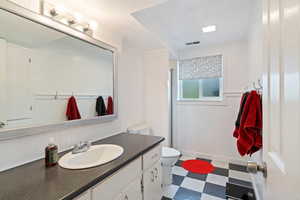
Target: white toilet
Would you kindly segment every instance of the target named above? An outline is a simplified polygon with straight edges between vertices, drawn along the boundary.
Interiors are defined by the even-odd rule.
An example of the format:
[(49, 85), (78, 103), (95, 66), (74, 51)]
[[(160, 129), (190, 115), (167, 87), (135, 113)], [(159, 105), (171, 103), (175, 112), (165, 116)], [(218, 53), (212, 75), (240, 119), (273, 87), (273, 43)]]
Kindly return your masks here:
[[(161, 158), (162, 166), (162, 171), (163, 175), (162, 182), (163, 186), (169, 185), (172, 184), (172, 168), (178, 160), (180, 156), (180, 152), (177, 150), (173, 148), (166, 147), (162, 147), (162, 160)], [(142, 124), (138, 125), (130, 127), (127, 129), (128, 133), (136, 134), (149, 135), (150, 135), (150, 127), (146, 124)]]

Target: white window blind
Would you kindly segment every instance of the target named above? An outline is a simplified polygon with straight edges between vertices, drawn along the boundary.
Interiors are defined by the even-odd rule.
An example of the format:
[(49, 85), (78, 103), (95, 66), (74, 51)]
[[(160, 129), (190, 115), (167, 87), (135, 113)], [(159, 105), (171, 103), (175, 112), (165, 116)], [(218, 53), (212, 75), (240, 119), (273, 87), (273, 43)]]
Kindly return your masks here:
[(208, 56), (189, 59), (183, 60), (180, 61), (179, 66), (179, 79), (182, 80), (193, 80), (200, 79), (217, 78), (221, 78), (222, 76), (222, 55), (216, 55), (212, 56)]

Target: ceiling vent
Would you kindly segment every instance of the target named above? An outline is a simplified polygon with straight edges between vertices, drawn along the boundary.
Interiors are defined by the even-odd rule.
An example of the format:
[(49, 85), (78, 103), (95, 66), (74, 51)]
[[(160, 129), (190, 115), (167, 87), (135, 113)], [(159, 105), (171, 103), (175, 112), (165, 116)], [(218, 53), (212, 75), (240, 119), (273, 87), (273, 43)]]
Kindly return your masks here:
[(189, 42), (185, 44), (188, 46), (196, 45), (200, 44), (200, 41), (193, 41), (195, 42)]

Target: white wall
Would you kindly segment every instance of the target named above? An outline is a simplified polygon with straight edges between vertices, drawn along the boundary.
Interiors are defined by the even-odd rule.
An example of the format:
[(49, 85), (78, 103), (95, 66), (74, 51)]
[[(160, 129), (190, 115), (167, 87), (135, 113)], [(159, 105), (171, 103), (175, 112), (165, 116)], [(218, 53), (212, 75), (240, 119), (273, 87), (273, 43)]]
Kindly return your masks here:
[[(0, 141), (0, 171), (34, 160), (44, 157), (44, 149), (49, 142), (49, 138), (53, 137), (58, 145), (60, 151), (64, 150), (81, 141), (90, 140), (94, 140), (102, 138), (121, 132), (130, 124), (138, 122), (143, 116), (144, 111), (142, 103), (140, 103), (143, 98), (143, 89), (141, 88), (144, 84), (143, 78), (143, 73), (140, 68), (142, 56), (135, 56), (135, 52), (138, 55), (139, 51), (128, 53), (128, 51), (122, 51), (122, 38), (106, 29), (102, 26), (100, 31), (97, 34), (97, 38), (103, 41), (111, 44), (118, 48), (119, 52), (119, 58), (118, 88), (120, 92), (118, 97), (119, 99), (119, 115), (118, 120), (97, 125), (92, 125), (80, 127), (68, 128), (61, 130), (53, 131), (33, 136), (23, 137), (5, 141)], [(39, 1), (31, 0), (31, 4)], [(136, 69), (136, 73), (132, 73), (132, 69)], [(129, 53), (130, 57), (126, 58)]]
[(165, 137), (166, 139), (164, 143), (165, 145), (169, 145), (169, 123), (168, 96), (168, 92), (169, 66), (169, 52), (165, 49), (159, 49), (161, 50), (150, 51), (146, 52), (144, 57), (145, 77), (145, 118), (147, 123), (151, 126), (153, 134), (159, 136)]
[(140, 123), (145, 121), (145, 94), (144, 87), (145, 83), (144, 78), (144, 53), (139, 49), (127, 48), (127, 44), (124, 44), (123, 52), (120, 56), (119, 69), (119, 82), (120, 82), (118, 90), (119, 98), (119, 113), (122, 120), (122, 129), (125, 130), (129, 127)]
[(175, 131), (175, 136), (174, 138), (176, 147), (184, 153), (210, 157), (217, 159), (229, 161), (238, 161), (245, 160), (237, 153), (236, 140), (232, 135), (239, 106), (241, 92), (248, 82), (248, 50), (247, 41), (240, 41), (216, 46), (192, 48), (179, 52), (180, 59), (184, 59), (211, 55), (222, 54), (223, 58), (224, 90), (224, 98), (223, 102), (197, 102), (193, 103), (189, 102), (177, 102), (176, 108)]
[(263, 57), (263, 35), (262, 14), (262, 2), (259, 0), (254, 0), (253, 3), (255, 5), (253, 9), (252, 16), (251, 24), (249, 27), (248, 43), (249, 59), (249, 77), (250, 85), (253, 81), (257, 81), (257, 79), (262, 79), (263, 69), (262, 63)]

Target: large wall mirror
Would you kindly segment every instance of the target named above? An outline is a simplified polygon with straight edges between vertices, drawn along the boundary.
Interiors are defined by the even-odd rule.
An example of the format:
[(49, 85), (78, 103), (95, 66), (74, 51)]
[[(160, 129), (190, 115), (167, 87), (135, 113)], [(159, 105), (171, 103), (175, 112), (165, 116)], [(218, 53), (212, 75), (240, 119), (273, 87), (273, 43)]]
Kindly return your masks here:
[[(94, 39), (56, 22), (52, 22), (46, 17), (26, 11), (23, 14), (28, 12), (31, 18), (12, 12), (8, 9), (2, 8), (0, 3), (0, 87), (1, 91), (0, 96), (0, 132), (12, 130), (58, 124), (65, 124), (69, 121), (76, 121), (80, 122), (90, 119), (96, 120), (112, 118), (116, 115), (116, 108), (114, 84), (115, 61), (115, 52), (113, 47), (106, 46), (101, 46), (101, 42)], [(59, 27), (51, 27), (43, 22), (57, 23)], [(33, 20), (37, 15), (42, 22)], [(62, 26), (65, 30), (58, 30)], [(76, 32), (76, 36), (71, 34)]]

